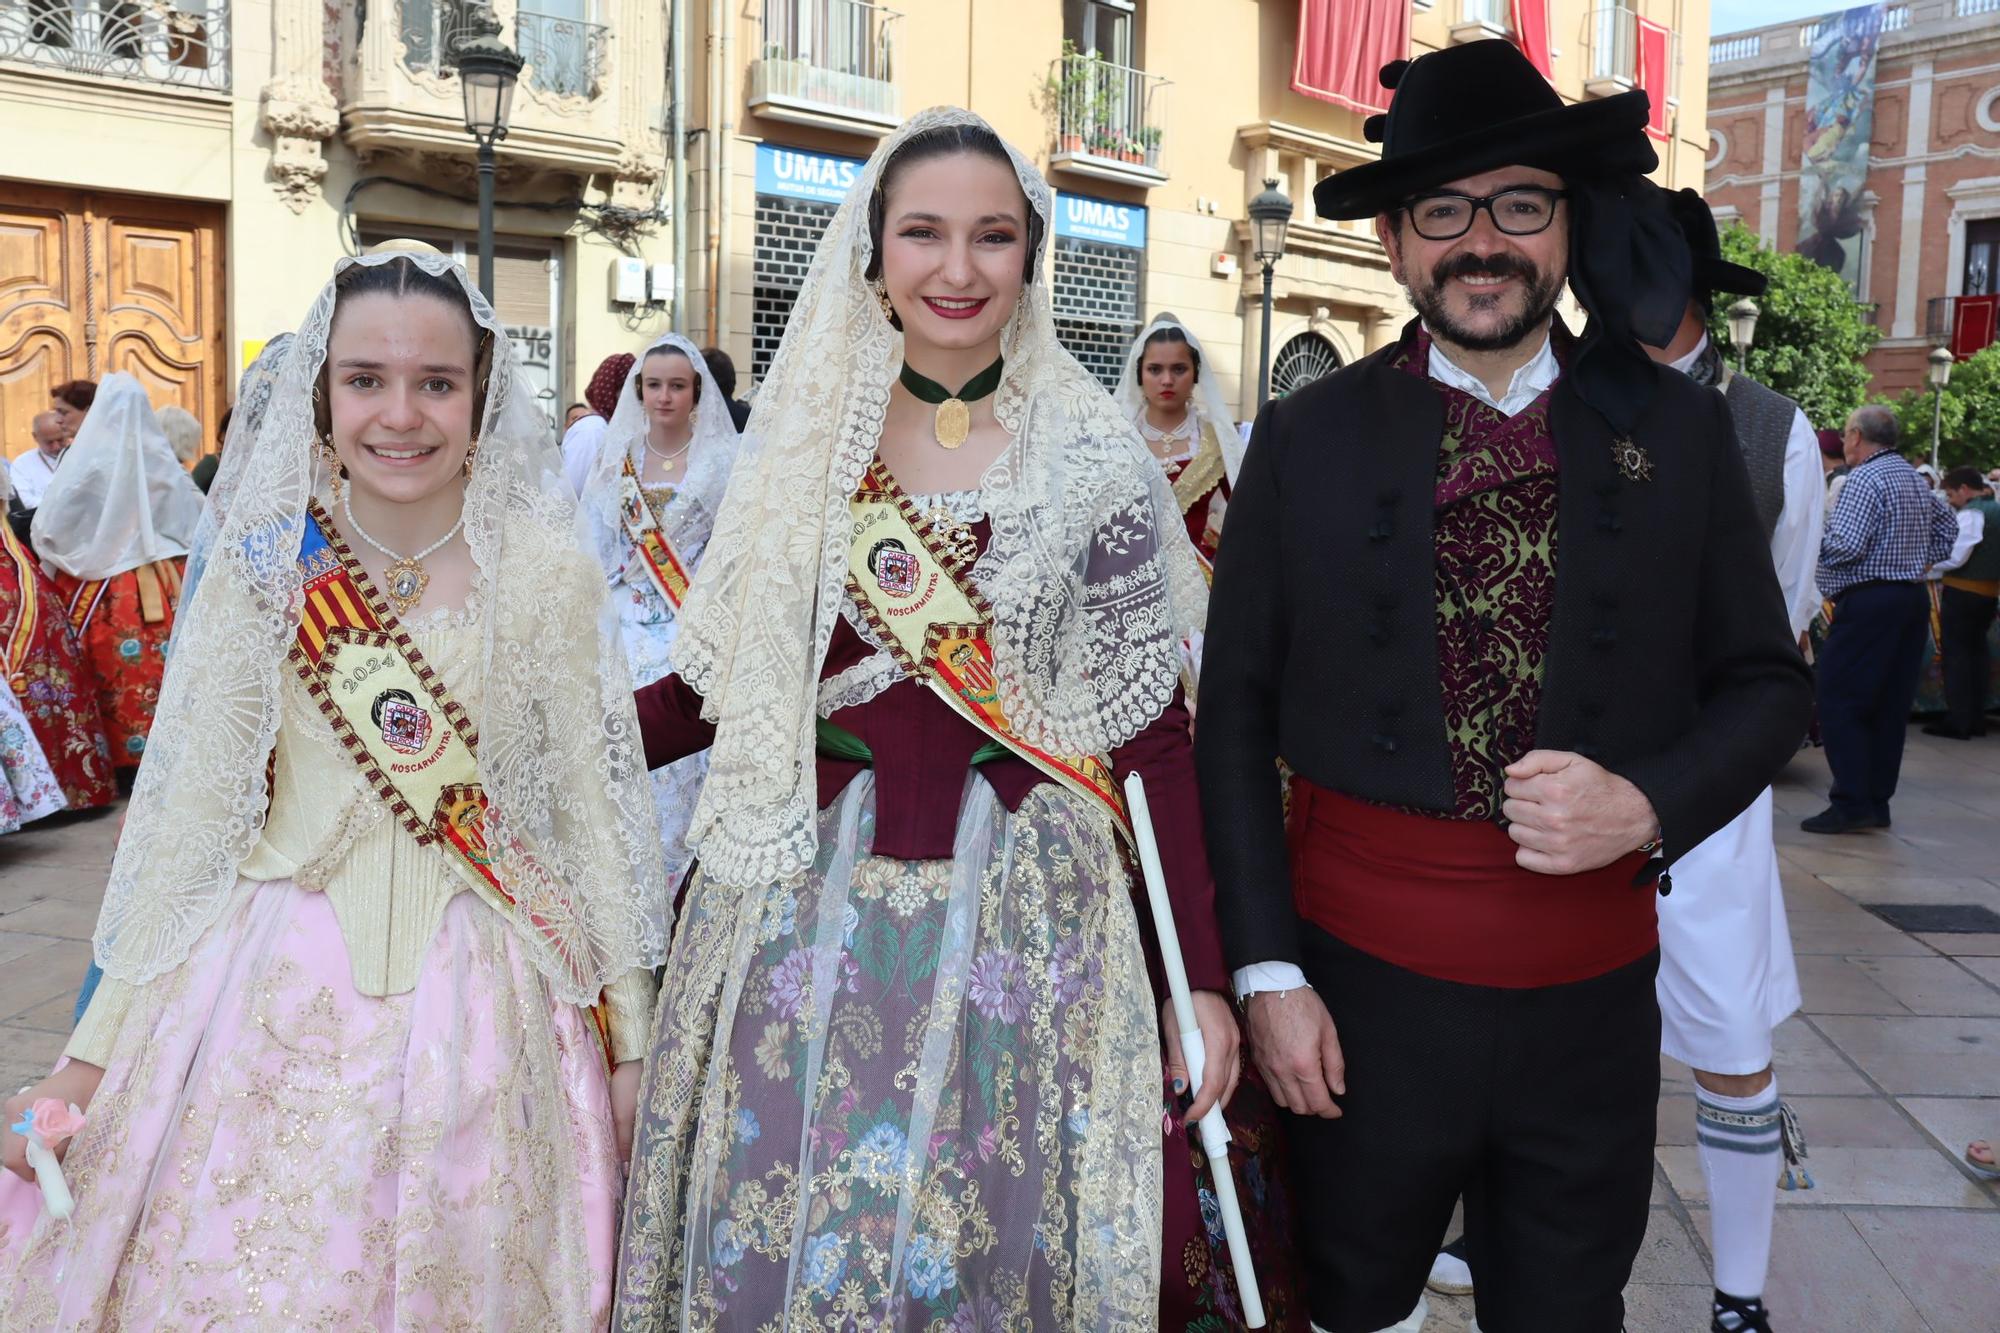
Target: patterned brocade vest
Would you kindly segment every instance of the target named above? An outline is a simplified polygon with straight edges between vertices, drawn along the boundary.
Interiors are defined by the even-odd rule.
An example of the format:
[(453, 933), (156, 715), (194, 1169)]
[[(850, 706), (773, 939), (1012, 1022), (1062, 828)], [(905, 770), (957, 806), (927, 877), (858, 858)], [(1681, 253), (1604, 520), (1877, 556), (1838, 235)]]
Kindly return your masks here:
[[(1497, 819), (1502, 798), (1503, 767), (1534, 747), (1555, 595), (1559, 485), (1557, 454), (1549, 419), (1552, 388), (1511, 418), (1462, 390), (1433, 381), (1446, 409), (1434, 496), (1436, 633), (1441, 688), (1454, 777), (1455, 817), (1473, 820)], [(1421, 329), (1398, 367), (1428, 377), (1430, 338)], [(1568, 340), (1557, 334), (1556, 355), (1566, 360)]]

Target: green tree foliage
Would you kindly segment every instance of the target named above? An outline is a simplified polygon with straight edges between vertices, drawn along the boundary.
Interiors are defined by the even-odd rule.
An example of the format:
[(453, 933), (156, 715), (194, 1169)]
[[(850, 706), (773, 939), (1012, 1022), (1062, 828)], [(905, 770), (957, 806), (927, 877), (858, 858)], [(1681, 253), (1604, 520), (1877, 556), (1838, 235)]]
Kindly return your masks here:
[(1986, 348), (1954, 366), (1939, 410), (1934, 391), (1928, 386), (1907, 391), (1887, 404), (1895, 410), (1900, 426), (1902, 452), (1914, 460), (1928, 462), (1935, 414), (1940, 426), (1942, 467), (1972, 464), (1984, 471), (2000, 463), (2000, 343)]
[[(1765, 274), (1770, 284), (1764, 296), (1755, 298), (1761, 311), (1747, 365), (1749, 376), (1796, 401), (1814, 427), (1840, 426), (1852, 410), (1867, 400), (1869, 373), (1861, 361), (1880, 336), (1839, 275), (1797, 254), (1780, 252), (1762, 246), (1755, 235), (1737, 223), (1720, 233), (1723, 258)], [(1718, 294), (1710, 322), (1710, 335), (1734, 365), (1726, 313), (1735, 296)]]

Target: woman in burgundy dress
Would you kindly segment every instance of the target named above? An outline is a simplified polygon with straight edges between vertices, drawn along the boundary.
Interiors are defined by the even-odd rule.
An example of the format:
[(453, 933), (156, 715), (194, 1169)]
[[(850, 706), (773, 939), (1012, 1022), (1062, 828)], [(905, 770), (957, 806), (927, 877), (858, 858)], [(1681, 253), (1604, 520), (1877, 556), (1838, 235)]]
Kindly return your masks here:
[[(676, 673), (640, 691), (640, 723), (652, 765), (707, 747), (711, 768), (690, 828), (699, 863), (668, 966), (635, 1140), (615, 1321), (623, 1328), (1113, 1329), (1157, 1327), (1162, 1246), (1161, 1032), (1126, 860), (1119, 779), (1136, 769), (1147, 781), (1211, 1063), (1192, 1112), (1230, 1093), (1238, 1067), (1192, 773), (1178, 646), (1203, 615), (1203, 580), (1166, 483), (1109, 397), (1056, 341), (1043, 269), (1051, 197), (1040, 175), (969, 112), (920, 114), (880, 148), (831, 225), (802, 289), (681, 622)], [(1218, 1301), (1214, 1328), (1239, 1317)]]

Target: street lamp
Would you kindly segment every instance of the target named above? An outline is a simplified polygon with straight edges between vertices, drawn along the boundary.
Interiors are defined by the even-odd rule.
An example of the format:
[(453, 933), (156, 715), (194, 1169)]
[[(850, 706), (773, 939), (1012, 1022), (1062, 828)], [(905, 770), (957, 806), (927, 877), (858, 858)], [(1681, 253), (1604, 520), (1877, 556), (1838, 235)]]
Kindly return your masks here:
[(1262, 266), (1262, 324), (1258, 403), (1260, 409), (1269, 399), (1274, 265), (1284, 255), (1287, 231), (1293, 211), (1292, 201), (1277, 189), (1277, 178), (1265, 178), (1265, 188), (1248, 203), (1248, 211), (1252, 230), (1253, 254)]
[(466, 128), (478, 145), (479, 290), (491, 302), (493, 295), (494, 254), (493, 229), (495, 166), (494, 144), (507, 136), (513, 90), (524, 62), (522, 56), (497, 39), (502, 28), (488, 6), (480, 5), (467, 12), (461, 36), (454, 43), (451, 55), (462, 85)]
[(1934, 403), (1933, 443), (1931, 454), (1931, 462), (1934, 472), (1939, 466), (1941, 435), (1941, 417), (1942, 395), (1948, 384), (1954, 363), (1954, 356), (1947, 348), (1937, 347), (1928, 355), (1928, 380), (1933, 389)]
[(1754, 341), (1755, 328), (1761, 312), (1755, 302), (1748, 297), (1743, 297), (1730, 306), (1726, 316), (1729, 327), (1731, 343), (1737, 353), (1737, 373), (1746, 373), (1747, 354)]

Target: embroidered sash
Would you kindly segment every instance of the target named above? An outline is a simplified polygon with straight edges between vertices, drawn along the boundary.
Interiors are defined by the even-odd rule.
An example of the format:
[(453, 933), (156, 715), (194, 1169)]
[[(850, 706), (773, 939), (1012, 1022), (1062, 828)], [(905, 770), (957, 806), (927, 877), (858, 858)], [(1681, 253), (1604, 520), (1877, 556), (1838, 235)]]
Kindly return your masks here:
[(13, 689), (18, 693), (26, 691), (25, 668), (28, 651), (38, 624), (39, 614), (39, 579), (32, 557), (4, 520), (0, 518), (0, 552), (14, 568), (19, 592), (18, 614), (0, 646), (0, 669), (4, 671)]
[[(486, 837), (487, 804), (477, 765), (477, 734), (464, 711), (398, 623), (317, 502), (309, 504), (299, 558), (303, 578), (304, 607), (289, 660), (374, 791), (419, 845), (438, 848), (457, 875), (504, 917), (553, 939), (553, 929), (540, 914), (518, 911), (515, 898), (493, 870)], [(610, 1062), (608, 1017), (601, 1001), (590, 1013)], [(517, 848), (514, 863), (546, 881), (546, 873), (533, 856)]]
[(999, 705), (988, 602), (968, 578), (973, 556), (959, 544), (947, 547), (879, 462), (871, 464), (850, 504), (852, 521), (847, 588), (879, 639), (907, 674), (921, 679), (967, 721), (1066, 788), (1105, 810), (1128, 841), (1132, 836), (1129, 817), (1109, 763), (1103, 757), (1060, 755), (1035, 748), (1016, 735)]
[(674, 611), (678, 612), (687, 594), (691, 578), (666, 536), (658, 515), (647, 498), (629, 454), (622, 462), (621, 493), (621, 518), (626, 532), (643, 558), (653, 583)]

